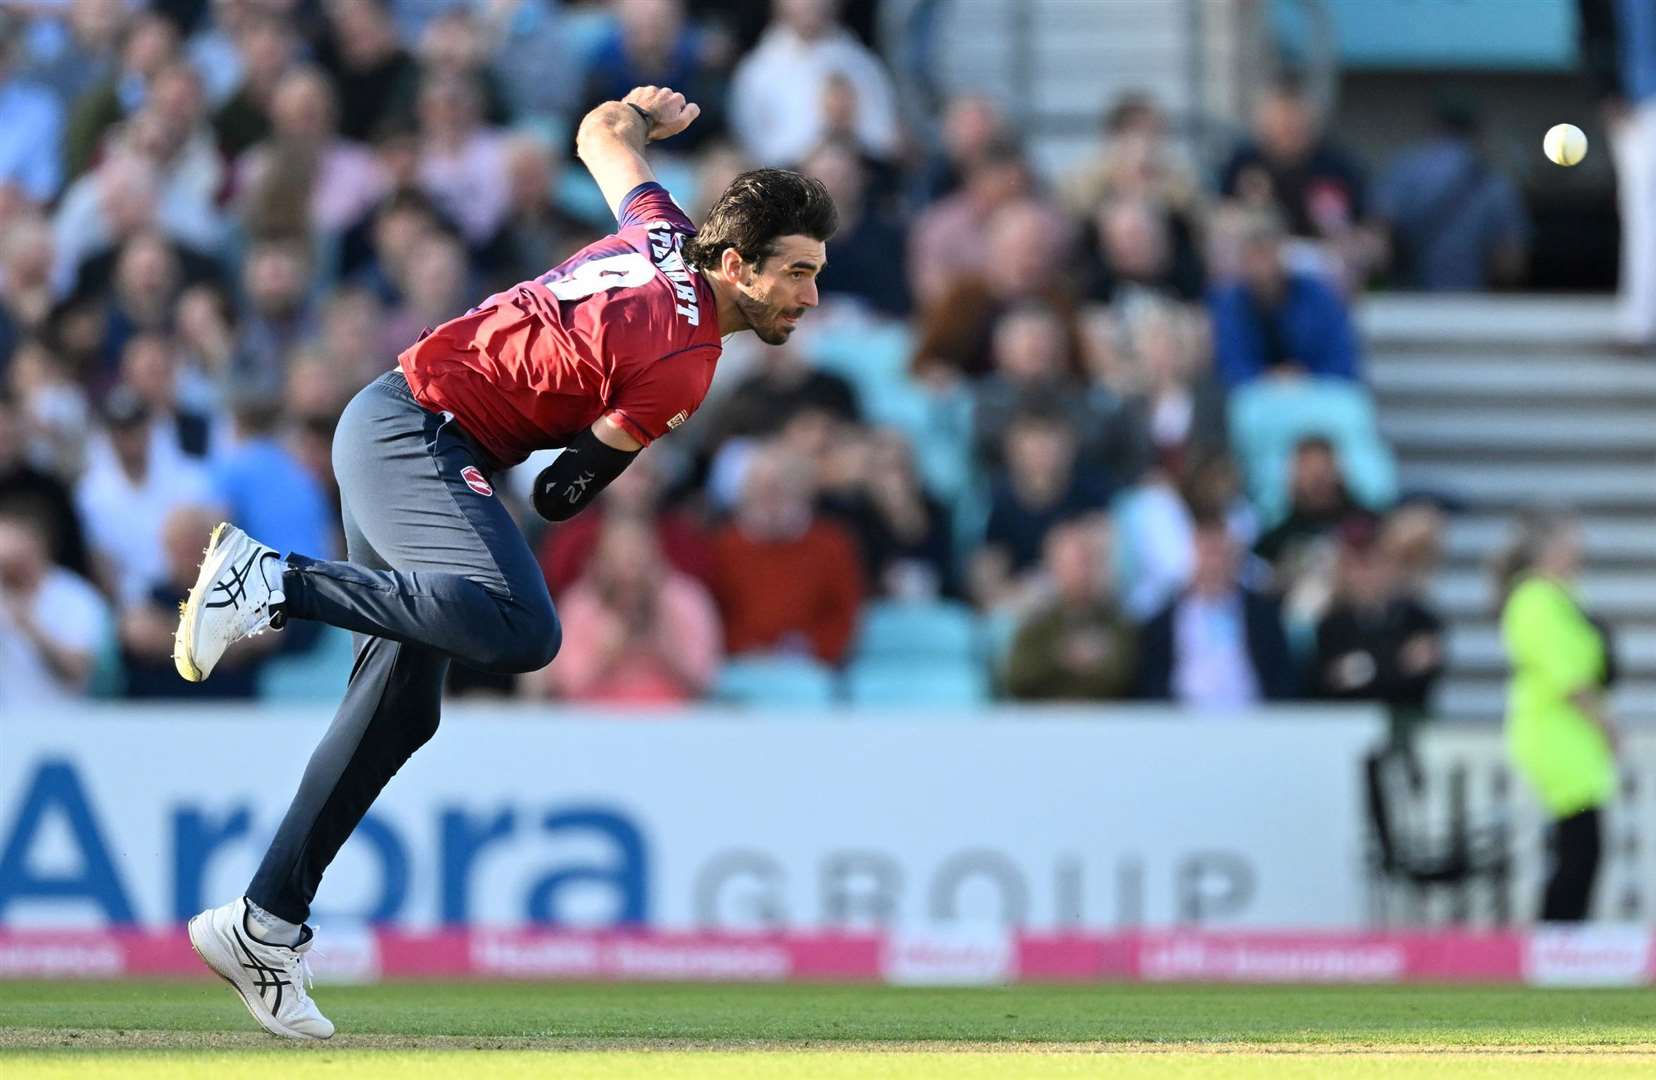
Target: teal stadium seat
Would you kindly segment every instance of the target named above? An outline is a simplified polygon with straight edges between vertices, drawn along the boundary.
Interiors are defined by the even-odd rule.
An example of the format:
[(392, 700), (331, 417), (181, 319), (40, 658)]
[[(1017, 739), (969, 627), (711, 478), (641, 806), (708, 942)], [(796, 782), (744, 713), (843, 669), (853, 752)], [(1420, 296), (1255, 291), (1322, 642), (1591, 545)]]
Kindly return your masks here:
[(878, 661), (909, 659), (953, 661), (972, 660), (981, 654), (982, 635), (976, 614), (964, 604), (953, 602), (910, 602), (880, 601), (869, 604), (863, 615), (855, 648), (856, 658)]
[(263, 666), (257, 677), (257, 694), (261, 700), (294, 702), (309, 701), (337, 702), (349, 680), (354, 662), (353, 636), (349, 631), (324, 625), (321, 634), (311, 649), (299, 654), (274, 657)]
[[(976, 658), (950, 660), (909, 657), (894, 659), (865, 659), (854, 662), (846, 672), (846, 686), (850, 703), (857, 706), (918, 708), (929, 707), (964, 710), (962, 714), (936, 713), (937, 719), (965, 719), (990, 700), (986, 666)], [(925, 714), (903, 713), (904, 719), (923, 719)]]
[(834, 671), (810, 657), (788, 656), (749, 656), (729, 660), (721, 671), (713, 689), (714, 700), (730, 704), (760, 706), (826, 706), (834, 703), (836, 687)]
[(913, 341), (909, 330), (903, 323), (871, 320), (822, 327), (812, 333), (808, 341), (808, 355), (813, 365), (839, 376), (852, 383), (860, 399), (872, 408), (888, 389), (906, 384)]
[(1380, 435), (1373, 400), (1364, 387), (1341, 379), (1317, 378), (1282, 381), (1262, 377), (1232, 391), (1229, 403), (1231, 437), (1247, 491), (1268, 527), (1287, 514), (1289, 498), (1289, 470), (1295, 445), (1306, 436), (1324, 435), (1334, 445), (1350, 492), (1359, 503), (1378, 510), (1395, 501), (1397, 491), (1396, 464), (1389, 448)]

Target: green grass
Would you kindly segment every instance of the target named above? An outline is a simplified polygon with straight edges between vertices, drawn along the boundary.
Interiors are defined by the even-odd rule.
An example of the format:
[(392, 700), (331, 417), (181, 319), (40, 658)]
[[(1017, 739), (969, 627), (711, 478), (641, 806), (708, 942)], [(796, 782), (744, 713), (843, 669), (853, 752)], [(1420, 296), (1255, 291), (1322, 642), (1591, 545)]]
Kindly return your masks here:
[(939, 989), (865, 987), (516, 984), (414, 984), (322, 989), (316, 996), (342, 1033), (328, 1044), (295, 1045), (264, 1037), (228, 989), (207, 982), (71, 983), (0, 983), (0, 1077), (292, 1077), (298, 1074), (412, 1080), (469, 1076), (823, 1078), (854, 1077), (1331, 1077), (1656, 1077), (1656, 995), (1649, 991), (1544, 991), (1519, 988), (1106, 986)]

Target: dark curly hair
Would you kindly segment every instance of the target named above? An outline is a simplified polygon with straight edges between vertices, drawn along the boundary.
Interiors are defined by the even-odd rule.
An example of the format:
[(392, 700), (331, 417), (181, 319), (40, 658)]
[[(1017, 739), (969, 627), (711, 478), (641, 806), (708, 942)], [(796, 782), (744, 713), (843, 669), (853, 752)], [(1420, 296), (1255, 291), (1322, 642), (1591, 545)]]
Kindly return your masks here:
[(839, 217), (826, 187), (818, 180), (787, 170), (767, 168), (748, 171), (737, 176), (712, 208), (697, 234), (683, 245), (683, 260), (695, 270), (716, 267), (725, 249), (733, 247), (745, 262), (757, 265), (773, 254), (779, 237), (798, 234), (825, 242), (837, 231)]

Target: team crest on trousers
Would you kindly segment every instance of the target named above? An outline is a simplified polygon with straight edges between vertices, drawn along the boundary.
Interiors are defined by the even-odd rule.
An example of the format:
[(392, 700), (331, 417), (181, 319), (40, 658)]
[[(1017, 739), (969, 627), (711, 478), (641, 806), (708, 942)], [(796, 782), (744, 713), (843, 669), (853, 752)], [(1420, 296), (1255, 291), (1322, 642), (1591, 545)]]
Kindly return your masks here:
[(477, 467), (468, 465), (461, 470), (460, 475), (464, 482), (473, 492), (483, 496), (490, 496), (494, 493), (492, 486)]

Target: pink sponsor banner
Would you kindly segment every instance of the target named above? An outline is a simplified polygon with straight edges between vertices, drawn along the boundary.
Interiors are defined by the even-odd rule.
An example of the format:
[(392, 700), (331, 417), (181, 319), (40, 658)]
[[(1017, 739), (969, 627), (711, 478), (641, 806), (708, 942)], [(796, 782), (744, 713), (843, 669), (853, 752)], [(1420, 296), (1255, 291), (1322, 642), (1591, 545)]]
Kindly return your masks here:
[(1330, 982), (1375, 983), (1459, 981), (1464, 982), (1514, 982), (1522, 980), (1523, 938), (1520, 934), (1447, 931), (1355, 934), (1274, 932), (1266, 933), (1150, 932), (1139, 937), (1135, 970), (1129, 976), (1148, 981), (1279, 982), (1315, 983)]
[(676, 934), (647, 932), (578, 934), (540, 931), (448, 930), (429, 934), (379, 933), (379, 967), (384, 976), (397, 978), (446, 977), (553, 979), (715, 981), (872, 981), (879, 977), (880, 938), (874, 935), (813, 934), (767, 935)]
[(1135, 934), (1093, 935), (1072, 932), (1060, 935), (1022, 934), (1017, 939), (1016, 977), (1019, 981), (1045, 982), (1129, 981), (1136, 975), (1139, 937)]
[[(1112, 934), (1025, 934), (1012, 937), (1007, 963), (995, 966), (994, 979), (1024, 982), (1172, 981), (1310, 983), (1521, 982), (1578, 979), (1604, 969), (1627, 985), (1627, 951), (1643, 951), (1643, 982), (1656, 985), (1656, 928), (1635, 928), (1631, 946), (1591, 939), (1554, 941), (1561, 931), (1544, 929), (1533, 932), (1426, 932), (1370, 933), (1156, 931)], [(915, 942), (904, 952), (892, 946), (900, 940), (873, 934), (572, 933), (531, 930), (451, 929), (419, 933), (385, 930), (336, 935), (337, 955), (316, 964), (325, 979), (509, 979), (877, 982), (893, 977), (892, 956), (914, 958)], [(104, 931), (0, 930), (0, 978), (207, 977), (181, 928), (167, 931)], [(975, 978), (984, 974), (951, 953), (915, 974), (944, 981), (970, 967)], [(1556, 975), (1537, 978), (1538, 958)]]

